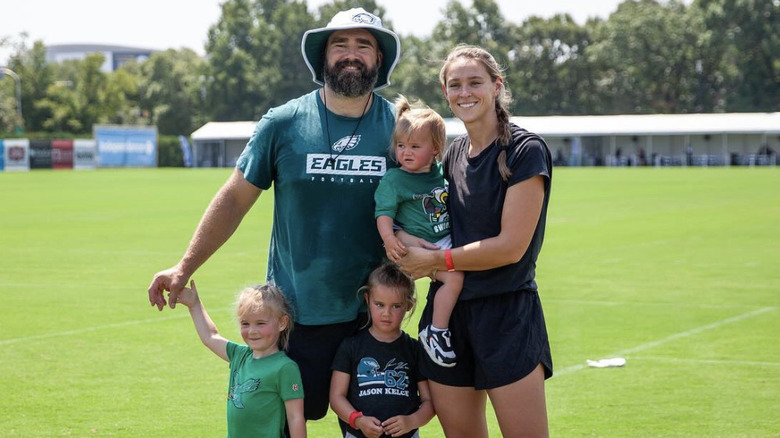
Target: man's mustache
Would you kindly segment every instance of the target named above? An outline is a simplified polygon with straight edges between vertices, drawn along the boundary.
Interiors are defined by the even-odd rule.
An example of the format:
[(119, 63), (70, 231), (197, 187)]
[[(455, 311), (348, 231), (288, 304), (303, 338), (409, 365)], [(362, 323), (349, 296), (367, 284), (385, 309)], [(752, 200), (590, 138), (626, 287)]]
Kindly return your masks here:
[(356, 67), (360, 69), (360, 70), (364, 70), (366, 69), (366, 65), (360, 61), (358, 60), (344, 60), (336, 63), (334, 67), (338, 69), (342, 69), (348, 67)]

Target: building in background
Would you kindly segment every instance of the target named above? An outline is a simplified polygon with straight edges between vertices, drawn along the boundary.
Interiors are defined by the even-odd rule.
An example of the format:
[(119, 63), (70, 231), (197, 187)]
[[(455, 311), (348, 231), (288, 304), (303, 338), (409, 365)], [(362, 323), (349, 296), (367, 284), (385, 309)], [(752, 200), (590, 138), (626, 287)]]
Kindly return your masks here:
[(93, 53), (100, 53), (104, 55), (105, 61), (101, 68), (105, 72), (113, 72), (127, 62), (133, 60), (141, 62), (149, 58), (156, 50), (141, 48), (112, 45), (90, 44), (57, 44), (46, 46), (46, 61), (52, 63), (59, 63), (68, 60), (80, 60)]
[[(523, 116), (511, 117), (514, 123), (544, 137), (552, 153), (556, 165), (579, 166), (687, 166), (777, 165), (780, 148), (780, 112), (772, 113), (740, 113), (653, 115), (557, 116)], [(257, 122), (209, 122), (191, 134), (195, 167), (232, 167), (252, 134)], [(445, 119), (448, 141), (466, 132), (462, 122), (456, 118)]]
[(240, 121), (236, 122), (209, 122), (191, 134), (193, 150), (193, 167), (234, 167), (239, 156), (244, 149), (258, 122), (254, 121)]

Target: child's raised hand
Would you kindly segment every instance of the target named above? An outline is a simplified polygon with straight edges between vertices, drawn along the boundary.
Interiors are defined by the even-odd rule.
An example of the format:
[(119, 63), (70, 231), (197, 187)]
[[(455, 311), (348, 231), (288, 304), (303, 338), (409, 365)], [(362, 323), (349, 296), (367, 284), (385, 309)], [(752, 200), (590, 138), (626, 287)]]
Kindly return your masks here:
[(177, 302), (183, 304), (189, 308), (199, 302), (199, 299), (197, 291), (194, 280), (190, 280), (190, 288), (184, 287), (177, 297)]
[(390, 418), (381, 424), (383, 425), (384, 433), (390, 436), (400, 436), (410, 431), (415, 428), (410, 424), (410, 420), (409, 416), (403, 415), (399, 415)]

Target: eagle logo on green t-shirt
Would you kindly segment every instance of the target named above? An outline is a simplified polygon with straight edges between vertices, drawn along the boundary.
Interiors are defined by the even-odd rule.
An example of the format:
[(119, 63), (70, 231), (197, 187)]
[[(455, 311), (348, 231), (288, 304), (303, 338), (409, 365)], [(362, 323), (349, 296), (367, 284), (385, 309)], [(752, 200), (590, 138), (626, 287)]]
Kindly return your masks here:
[[(228, 400), (232, 402), (234, 406), (238, 409), (243, 409), (244, 407), (241, 398), (242, 394), (255, 391), (259, 388), (261, 382), (260, 379), (256, 379), (250, 378), (242, 383), (238, 383), (230, 388), (228, 396)], [(233, 373), (236, 380), (237, 378), (237, 373)]]

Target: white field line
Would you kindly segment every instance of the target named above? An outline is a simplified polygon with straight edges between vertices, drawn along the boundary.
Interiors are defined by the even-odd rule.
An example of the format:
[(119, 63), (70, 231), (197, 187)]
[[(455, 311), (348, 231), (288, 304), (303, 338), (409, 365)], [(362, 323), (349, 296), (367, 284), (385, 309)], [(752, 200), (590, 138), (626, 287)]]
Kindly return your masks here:
[(685, 363), (709, 365), (730, 365), (745, 366), (768, 367), (780, 367), (780, 362), (749, 361), (727, 360), (701, 359), (685, 359), (669, 357), (647, 356), (631, 356), (631, 360), (644, 361), (654, 361), (670, 363)]
[(626, 301), (587, 300), (559, 299), (542, 298), (542, 304), (551, 303), (589, 305), (613, 307), (619, 306), (666, 307), (677, 307), (703, 309), (751, 309), (756, 307), (755, 305), (743, 304), (713, 304), (691, 303), (665, 302)]
[[(751, 318), (764, 313), (776, 310), (776, 307), (765, 307), (756, 310), (732, 317), (727, 318), (716, 322), (671, 335), (666, 337), (631, 348), (603, 356), (606, 357), (619, 357), (646, 350), (665, 344), (672, 341), (691, 336), (710, 330)], [(568, 374), (584, 369), (588, 366), (584, 363), (570, 366), (554, 372), (554, 376), (560, 376)]]
[[(162, 322), (176, 319), (189, 318), (189, 312), (174, 315), (122, 322), (123, 323), (116, 323), (71, 330), (61, 331), (52, 333), (0, 340), (0, 347), (13, 344), (31, 342), (65, 336), (77, 335), (102, 330), (120, 328), (145, 324)], [(211, 311), (210, 313), (215, 313), (221, 311), (226, 311), (233, 308), (224, 308)]]

